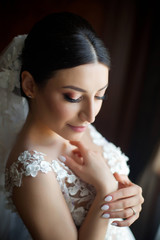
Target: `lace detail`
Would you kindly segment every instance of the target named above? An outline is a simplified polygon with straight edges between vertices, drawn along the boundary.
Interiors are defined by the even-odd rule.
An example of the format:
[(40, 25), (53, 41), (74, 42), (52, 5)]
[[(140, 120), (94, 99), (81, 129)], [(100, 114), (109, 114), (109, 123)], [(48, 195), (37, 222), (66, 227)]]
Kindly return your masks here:
[[(11, 42), (7, 48), (0, 57), (0, 88), (6, 89), (8, 91), (13, 92), (13, 91), (19, 95), (20, 95), (20, 88), (19, 77), (21, 65), (20, 54), (21, 56), (22, 49), (24, 45), (24, 41), (27, 35), (20, 35), (18, 36), (13, 38), (12, 42)], [(14, 91), (17, 89), (19, 91)]]
[[(45, 174), (48, 172), (53, 171), (59, 184), (74, 221), (78, 228), (82, 223), (94, 199), (96, 193), (94, 187), (82, 181), (63, 163), (58, 159), (52, 160), (50, 163), (45, 160), (46, 155), (40, 152), (35, 151), (29, 152), (30, 151), (25, 151), (20, 154), (17, 161), (12, 164), (9, 169), (7, 169), (5, 174), (6, 178), (6, 190), (8, 193), (8, 199), (9, 207), (14, 211), (16, 211), (11, 200), (13, 188), (15, 186), (20, 187), (22, 184), (23, 176), (29, 176), (36, 177), (39, 171)], [(121, 152), (120, 148), (115, 147), (112, 143), (110, 143), (100, 134), (96, 130), (93, 126), (89, 126), (90, 134), (93, 141), (97, 146), (102, 146), (103, 154), (104, 158), (107, 160), (112, 172), (118, 171), (121, 174), (129, 174), (129, 169), (127, 165), (128, 158), (123, 154)], [(120, 239), (129, 240), (127, 239), (133, 240), (134, 238), (129, 228), (118, 228), (109, 224), (106, 235), (105, 240), (122, 240)], [(109, 220), (110, 224), (113, 220)]]
[(127, 156), (126, 156), (122, 153), (120, 148), (115, 146), (114, 144), (107, 141), (92, 125), (89, 125), (90, 133), (91, 136), (94, 143), (97, 145), (102, 147), (103, 155), (103, 156), (107, 161), (107, 162), (109, 165), (112, 172), (112, 173), (117, 172), (120, 174), (123, 174), (128, 175), (129, 173), (129, 168), (127, 164), (128, 159), (129, 160)]
[(9, 169), (6, 169), (5, 176), (5, 181), (8, 203), (8, 208), (12, 210), (12, 211), (16, 211), (11, 199), (12, 195), (13, 187), (19, 187), (22, 185), (22, 181), (23, 175), (25, 176), (29, 176), (36, 177), (39, 171), (46, 173), (50, 171), (52, 171), (52, 169), (49, 162), (45, 161), (44, 158), (45, 154), (35, 151), (33, 151), (33, 154), (27, 151), (24, 151), (24, 152), (20, 154), (17, 161), (12, 164)]
[(52, 168), (53, 168), (57, 178), (57, 180), (59, 183), (63, 194), (70, 210), (72, 216), (76, 225), (76, 226), (80, 226), (86, 215), (94, 199), (95, 195), (95, 190), (92, 185), (87, 184), (78, 178), (65, 164), (58, 160), (56, 161), (52, 161)]
[[(104, 240), (135, 240), (135, 239), (131, 231), (128, 227), (117, 227), (110, 224), (108, 224), (107, 232)], [(112, 221), (116, 219), (114, 219), (108, 221), (111, 222), (109, 223), (114, 222)], [(120, 220), (118, 219), (117, 219), (118, 221)]]
[(62, 192), (69, 208), (72, 216), (76, 225), (76, 226), (80, 226), (87, 213), (92, 202), (95, 196), (95, 191), (93, 187), (80, 180), (64, 163), (57, 159), (51, 161), (51, 163), (45, 160), (46, 155), (40, 152), (35, 151), (29, 152), (30, 151), (25, 151), (18, 156), (18, 160), (11, 165), (9, 170), (6, 169), (5, 179), (6, 177), (6, 190), (8, 194), (8, 208), (12, 208), (12, 211), (16, 211), (15, 207), (14, 207), (11, 199), (12, 195), (13, 187), (21, 187), (22, 183), (23, 176), (29, 176), (36, 177), (39, 171), (46, 173), (51, 172), (49, 171), (54, 171)]

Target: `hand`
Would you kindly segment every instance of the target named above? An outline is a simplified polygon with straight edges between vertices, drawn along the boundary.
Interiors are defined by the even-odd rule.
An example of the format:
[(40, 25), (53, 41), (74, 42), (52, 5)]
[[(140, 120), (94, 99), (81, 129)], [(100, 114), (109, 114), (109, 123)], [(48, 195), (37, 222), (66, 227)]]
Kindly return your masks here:
[(97, 191), (99, 191), (103, 189), (107, 190), (108, 193), (111, 192), (115, 191), (117, 188), (117, 183), (113, 175), (104, 160), (100, 153), (87, 149), (81, 142), (75, 141), (71, 141), (70, 143), (75, 146), (78, 147), (72, 151), (72, 157), (66, 156), (66, 160), (65, 163), (79, 178), (95, 187)]
[(118, 190), (112, 193), (108, 196), (106, 197), (109, 197), (104, 199), (108, 200), (106, 199), (110, 200), (101, 206), (103, 207), (104, 205), (107, 209), (107, 205), (109, 207), (107, 211), (103, 212), (103, 214), (107, 214), (105, 216), (109, 218), (121, 218), (125, 220), (121, 221), (115, 221), (111, 224), (121, 227), (126, 226), (130, 226), (135, 220), (139, 218), (140, 211), (142, 210), (142, 204), (144, 201), (144, 199), (142, 195), (142, 188), (135, 184), (130, 181), (128, 177), (123, 175), (119, 175), (118, 173), (115, 173), (114, 176), (118, 182), (119, 183)]

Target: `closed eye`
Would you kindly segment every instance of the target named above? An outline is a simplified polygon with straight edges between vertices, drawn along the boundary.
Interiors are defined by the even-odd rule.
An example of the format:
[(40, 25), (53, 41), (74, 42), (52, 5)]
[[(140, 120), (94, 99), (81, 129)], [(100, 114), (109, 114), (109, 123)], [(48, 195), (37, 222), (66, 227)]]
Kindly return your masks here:
[(103, 95), (102, 97), (98, 96), (95, 96), (95, 98), (99, 100), (104, 100), (102, 101), (106, 100), (107, 96), (107, 94)]
[[(64, 94), (64, 99), (69, 102), (74, 103), (78, 103), (84, 98), (82, 96), (76, 99), (72, 98), (67, 94)], [(102, 100), (102, 101), (106, 100), (107, 96), (106, 94), (100, 97), (101, 96), (96, 96), (94, 97), (98, 100)]]
[(76, 98), (78, 99), (71, 98), (68, 94), (64, 94), (64, 99), (69, 102), (74, 103), (79, 103), (82, 99), (82, 97)]

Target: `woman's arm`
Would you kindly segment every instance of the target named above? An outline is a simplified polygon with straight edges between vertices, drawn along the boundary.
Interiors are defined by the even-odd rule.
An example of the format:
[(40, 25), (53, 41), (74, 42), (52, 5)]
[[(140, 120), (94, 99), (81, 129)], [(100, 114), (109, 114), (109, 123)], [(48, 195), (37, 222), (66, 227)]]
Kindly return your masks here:
[(96, 189), (96, 196), (88, 212), (88, 213), (79, 230), (79, 240), (104, 240), (105, 238), (107, 228), (108, 224), (108, 219), (103, 217), (104, 210), (101, 209), (105, 202), (105, 195), (117, 190), (118, 185), (113, 175), (101, 155), (96, 152), (87, 149), (79, 142), (70, 142), (79, 148), (73, 151), (74, 155), (73, 159), (67, 156), (65, 162), (66, 165), (73, 170), (74, 173), (78, 176), (84, 181), (88, 183), (93, 185)]
[(66, 239), (75, 240), (79, 239), (88, 240), (104, 240), (109, 220), (102, 217), (105, 211), (100, 208), (105, 204), (105, 196), (114, 192), (117, 190), (117, 183), (113, 175), (101, 156), (94, 152), (86, 149), (79, 143), (75, 143), (80, 151), (81, 156), (75, 157), (74, 159), (67, 157), (65, 164), (69, 166), (81, 179), (93, 185), (96, 189), (97, 193), (94, 201), (87, 215), (78, 232), (76, 228), (67, 205), (64, 198), (59, 185), (53, 172), (49, 172), (46, 174), (39, 172), (35, 178), (28, 176), (23, 178), (23, 185), (19, 188), (15, 187), (13, 193), (13, 200), (24, 222), (32, 235), (33, 239), (42, 240), (61, 240)]
[[(108, 225), (109, 221), (109, 218), (103, 218), (102, 216), (104, 212), (104, 210), (101, 210), (101, 208), (105, 202), (104, 199), (105, 194), (110, 192), (106, 186), (106, 189), (104, 189), (98, 192), (97, 193), (93, 203), (90, 208), (88, 213), (79, 231), (79, 239), (82, 240), (104, 240), (106, 235)], [(116, 190), (116, 186), (115, 184), (115, 188)]]
[[(114, 221), (114, 224), (120, 227), (129, 226), (135, 222), (139, 217), (139, 215), (142, 209), (142, 205), (144, 201), (144, 199), (142, 195), (142, 188), (139, 186), (133, 183), (129, 180), (128, 176), (124, 175), (119, 175), (118, 173), (114, 173), (115, 178), (118, 182), (118, 190), (110, 194), (110, 199), (111, 200), (106, 203), (109, 207), (109, 208), (105, 213), (110, 215), (110, 218), (120, 218), (124, 220), (122, 221)], [(113, 211), (116, 209), (118, 211)]]
[[(89, 179), (97, 189), (97, 195), (78, 233), (71, 215), (56, 178), (54, 172), (49, 172), (45, 174), (39, 171), (36, 177), (27, 176), (23, 176), (23, 184), (19, 187), (14, 187), (13, 194), (13, 201), (22, 219), (26, 225), (33, 238), (39, 240), (62, 240), (67, 239), (74, 240), (81, 239), (85, 240), (94, 239), (104, 240), (108, 220), (102, 218), (103, 211), (100, 209), (101, 205), (104, 201), (104, 196), (108, 193), (115, 190), (117, 186), (116, 182), (112, 174), (106, 174), (106, 171), (110, 172), (104, 161), (95, 154), (91, 152), (86, 154), (85, 158), (86, 162), (85, 168), (83, 174), (84, 178)], [(110, 184), (106, 188), (106, 181)]]
[[(115, 179), (112, 178), (113, 177), (112, 173), (105, 168), (103, 161), (98, 161), (102, 158), (100, 158), (97, 153), (95, 156), (95, 165), (98, 171), (97, 175), (95, 169), (91, 167), (90, 169), (97, 177), (97, 184), (99, 180), (98, 175), (100, 173), (102, 177), (101, 180), (102, 180), (97, 190), (97, 194), (95, 200), (92, 205), (90, 210), (80, 230), (84, 229), (83, 230), (83, 234), (85, 232), (85, 228), (91, 227), (95, 231), (87, 231), (94, 234), (93, 235), (89, 234), (90, 239), (96, 239), (96, 233), (100, 235), (98, 239), (103, 239), (102, 235), (104, 236), (106, 227), (107, 229), (108, 220), (106, 220), (106, 225), (102, 225), (104, 224), (102, 217), (102, 212), (99, 212), (100, 207), (105, 207), (109, 209), (103, 212), (106, 218), (121, 218), (121, 221), (115, 221), (111, 224), (121, 227), (126, 226), (130, 226), (139, 216), (139, 214), (142, 208), (142, 204), (144, 201), (142, 194), (142, 189), (138, 185), (134, 184), (129, 180), (127, 176), (122, 176), (116, 173), (114, 175)], [(73, 142), (74, 145), (78, 146), (78, 148), (72, 152), (77, 155), (74, 156), (74, 160), (67, 157), (66, 164), (83, 180), (89, 183), (94, 185), (96, 188), (96, 183), (90, 182), (93, 176), (89, 174), (85, 174), (85, 167), (90, 163), (92, 163), (94, 156), (90, 157), (88, 153), (94, 153), (91, 151), (89, 151), (82, 146), (82, 144)], [(103, 166), (105, 171), (102, 170), (98, 170), (99, 166), (100, 165), (96, 165), (96, 162), (100, 163), (102, 167)], [(90, 221), (90, 218), (93, 218), (93, 213), (95, 213), (95, 221)], [(114, 184), (116, 179), (118, 182), (118, 190)], [(103, 193), (101, 190), (102, 195), (99, 195), (99, 189), (105, 189)], [(105, 202), (103, 197), (105, 192), (108, 193), (106, 197)], [(85, 161), (89, 159), (92, 160), (91, 162)], [(106, 180), (106, 176), (108, 176), (108, 180)], [(98, 215), (98, 221), (96, 220)], [(103, 199), (103, 204), (102, 201), (102, 197)], [(104, 183), (106, 184), (104, 187)]]
[(23, 185), (20, 187), (15, 187), (13, 193), (13, 201), (21, 217), (28, 229), (32, 236), (34, 240), (66, 240), (64, 239), (77, 240), (78, 236), (77, 230), (72, 218), (69, 210), (62, 193), (59, 185), (53, 172), (49, 172), (46, 174), (39, 172), (35, 178), (30, 176), (23, 177)]

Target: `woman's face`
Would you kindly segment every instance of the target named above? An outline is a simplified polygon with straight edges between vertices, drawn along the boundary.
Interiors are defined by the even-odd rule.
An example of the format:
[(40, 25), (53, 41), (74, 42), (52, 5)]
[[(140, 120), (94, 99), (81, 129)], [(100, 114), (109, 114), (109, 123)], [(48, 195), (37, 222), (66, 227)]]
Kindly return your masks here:
[(94, 122), (96, 116), (100, 110), (103, 100), (105, 91), (108, 85), (108, 75), (109, 69), (105, 65), (98, 63), (88, 64), (82, 65), (69, 69), (59, 70), (54, 77), (50, 78), (44, 88), (40, 90), (38, 90), (34, 100), (33, 110), (36, 115), (36, 117), (44, 127), (56, 133), (62, 137), (68, 140), (79, 140), (84, 133), (86, 129), (89, 124)]

